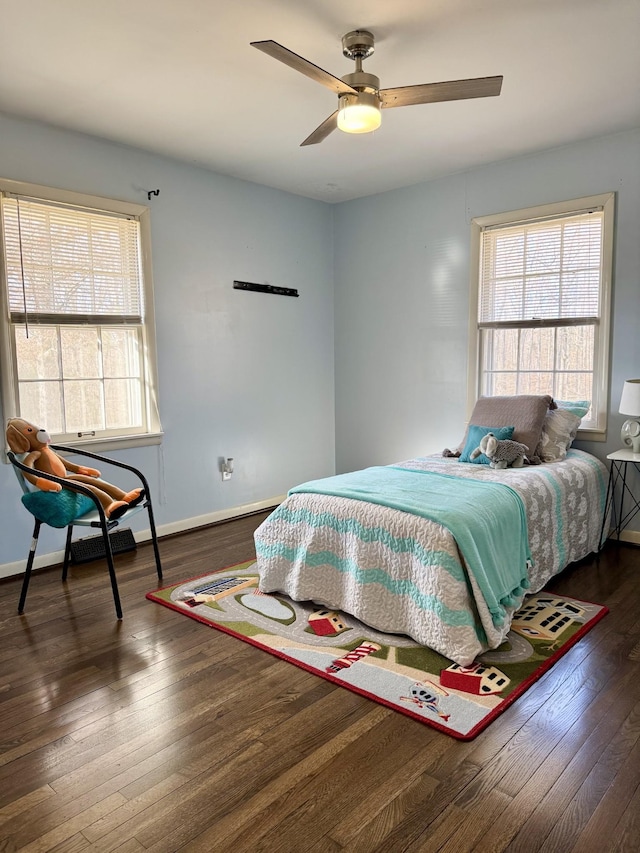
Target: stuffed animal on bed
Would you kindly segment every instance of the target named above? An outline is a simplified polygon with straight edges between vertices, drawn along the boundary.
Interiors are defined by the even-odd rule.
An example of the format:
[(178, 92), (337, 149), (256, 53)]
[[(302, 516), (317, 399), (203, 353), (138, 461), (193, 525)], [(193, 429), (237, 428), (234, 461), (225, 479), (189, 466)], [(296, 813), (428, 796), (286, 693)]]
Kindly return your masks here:
[(490, 460), (490, 467), (498, 469), (503, 469), (510, 466), (518, 468), (523, 466), (526, 455), (529, 451), (528, 447), (522, 443), (511, 440), (498, 440), (493, 433), (489, 432), (481, 439), (479, 447), (475, 448), (470, 454), (470, 458), (474, 459), (484, 453)]
[(7, 444), (15, 454), (27, 454), (21, 463), (34, 470), (34, 474), (25, 474), (26, 479), (41, 490), (49, 492), (58, 492), (62, 489), (61, 485), (45, 478), (36, 476), (38, 471), (79, 483), (90, 489), (99, 500), (107, 518), (116, 519), (123, 515), (127, 509), (141, 502), (144, 497), (144, 490), (138, 488), (126, 493), (118, 487), (100, 479), (100, 472), (95, 469), (73, 463), (57, 454), (49, 445), (51, 440), (46, 430), (39, 428), (20, 418), (12, 418), (8, 423), (6, 434)]

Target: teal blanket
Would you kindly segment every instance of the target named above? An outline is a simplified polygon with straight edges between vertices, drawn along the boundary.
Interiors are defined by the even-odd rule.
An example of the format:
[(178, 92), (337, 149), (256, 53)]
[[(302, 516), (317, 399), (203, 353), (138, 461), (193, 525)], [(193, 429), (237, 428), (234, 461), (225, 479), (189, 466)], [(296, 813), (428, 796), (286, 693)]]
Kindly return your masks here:
[(508, 485), (459, 478), (430, 471), (415, 471), (392, 466), (380, 466), (305, 483), (291, 489), (289, 493), (315, 493), (355, 499), (394, 508), (429, 519), (448, 529), (454, 537), (467, 567), (480, 588), (496, 626), (503, 625), (506, 614), (505, 607), (513, 605), (529, 586), (527, 570), (531, 560), (525, 511), (519, 495)]

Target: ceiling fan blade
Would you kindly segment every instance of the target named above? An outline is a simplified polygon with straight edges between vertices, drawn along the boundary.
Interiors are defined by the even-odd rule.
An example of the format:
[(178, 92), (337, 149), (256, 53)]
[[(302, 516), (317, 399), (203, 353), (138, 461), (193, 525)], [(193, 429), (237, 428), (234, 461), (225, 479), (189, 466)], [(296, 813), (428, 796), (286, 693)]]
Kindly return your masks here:
[(323, 122), (301, 143), (301, 147), (303, 146), (315, 144), (322, 142), (331, 132), (337, 128), (337, 120), (338, 112), (337, 110)]
[(250, 45), (280, 61), (297, 71), (307, 76), (313, 80), (329, 88), (337, 94), (357, 93), (355, 89), (348, 85), (338, 78), (288, 49), (273, 40), (251, 42)]
[(496, 96), (500, 94), (503, 76), (494, 76), (409, 86), (380, 90), (381, 106), (385, 108), (397, 107), (418, 104), (484, 97)]

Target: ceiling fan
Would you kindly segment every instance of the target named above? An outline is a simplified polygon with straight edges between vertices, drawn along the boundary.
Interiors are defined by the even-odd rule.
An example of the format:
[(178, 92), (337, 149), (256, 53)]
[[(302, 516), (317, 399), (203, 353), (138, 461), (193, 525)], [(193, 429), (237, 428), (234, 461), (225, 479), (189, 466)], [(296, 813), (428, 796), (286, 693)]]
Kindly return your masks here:
[(250, 42), (252, 46), (276, 59), (334, 91), (339, 97), (339, 108), (324, 121), (302, 142), (301, 146), (316, 144), (324, 140), (336, 127), (348, 133), (365, 133), (377, 129), (381, 122), (381, 109), (442, 101), (495, 96), (500, 94), (503, 76), (494, 76), (382, 89), (379, 78), (362, 70), (362, 61), (374, 53), (374, 35), (366, 30), (353, 30), (342, 37), (343, 56), (355, 60), (356, 72), (338, 78), (273, 40)]

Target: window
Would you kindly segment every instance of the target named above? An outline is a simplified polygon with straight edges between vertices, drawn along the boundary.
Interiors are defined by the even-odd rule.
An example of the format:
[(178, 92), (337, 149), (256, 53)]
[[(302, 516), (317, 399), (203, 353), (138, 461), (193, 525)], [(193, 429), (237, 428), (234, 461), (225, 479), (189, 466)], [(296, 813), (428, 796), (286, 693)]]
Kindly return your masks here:
[(155, 373), (152, 290), (149, 264), (149, 230), (147, 207), (0, 180), (0, 207), (3, 263), (2, 300), (3, 309), (2, 394), (5, 419), (17, 415), (46, 428), (58, 442), (84, 444), (97, 441), (133, 445), (159, 441), (160, 427), (155, 400)]
[(614, 195), (608, 194), (472, 220), (472, 259), (476, 280), (472, 288), (471, 311), (470, 406), (480, 396), (527, 394), (549, 394), (561, 400), (590, 400), (591, 406), (580, 427), (584, 438), (605, 439), (607, 402), (611, 276), (612, 272)]

